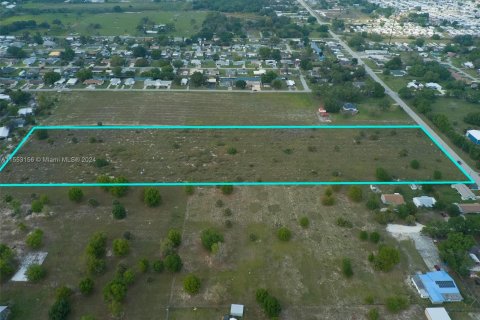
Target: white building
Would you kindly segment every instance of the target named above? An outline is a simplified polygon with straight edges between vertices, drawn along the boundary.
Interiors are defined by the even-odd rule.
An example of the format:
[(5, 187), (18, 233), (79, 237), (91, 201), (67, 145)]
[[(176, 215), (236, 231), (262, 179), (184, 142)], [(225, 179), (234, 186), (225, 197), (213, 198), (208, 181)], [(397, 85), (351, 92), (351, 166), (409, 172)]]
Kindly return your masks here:
[(445, 308), (441, 307), (436, 307), (438, 308), (426, 308), (425, 310), (425, 314), (428, 320), (451, 320)]
[(435, 205), (436, 201), (436, 199), (432, 197), (424, 196), (420, 196), (422, 197), (414, 197), (413, 200), (414, 205), (418, 208), (421, 207), (431, 208)]

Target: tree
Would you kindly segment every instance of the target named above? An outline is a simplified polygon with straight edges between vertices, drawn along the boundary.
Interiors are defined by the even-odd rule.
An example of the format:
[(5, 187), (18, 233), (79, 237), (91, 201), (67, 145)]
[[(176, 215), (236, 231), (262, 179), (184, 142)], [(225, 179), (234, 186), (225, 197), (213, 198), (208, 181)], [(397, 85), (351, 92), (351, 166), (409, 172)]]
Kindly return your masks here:
[(25, 91), (19, 90), (15, 90), (17, 91), (11, 91), (9, 94), (10, 97), (13, 103), (20, 105), (26, 104), (30, 101), (31, 97), (32, 97), (30, 93)]
[(264, 74), (261, 77), (261, 82), (264, 83), (270, 83), (278, 77), (277, 73), (274, 73), (276, 72), (269, 70), (271, 71), (268, 71)]
[(154, 271), (158, 273), (164, 272), (163, 271), (165, 267), (164, 264), (165, 263), (161, 260), (155, 260), (152, 265)]
[(264, 311), (268, 317), (273, 318), (277, 318), (280, 314), (282, 309), (279, 301), (275, 297), (271, 296), (269, 292), (265, 289), (258, 289), (256, 292), (256, 300), (261, 306)]
[(81, 189), (77, 187), (74, 187), (70, 189), (68, 193), (69, 199), (69, 200), (73, 202), (80, 203), (82, 200), (84, 196), (82, 189)]
[(41, 265), (37, 264), (31, 264), (27, 269), (25, 273), (26, 277), (27, 277), (28, 281), (35, 282), (37, 282), (41, 280), (46, 277), (46, 272), (45, 268)]
[(403, 88), (399, 89), (398, 93), (401, 98), (407, 100), (412, 98), (413, 97), (413, 93), (412, 92), (409, 88), (405, 87), (401, 87)]
[(332, 22), (332, 28), (335, 30), (344, 30), (345, 26), (344, 21), (340, 19), (334, 18)]
[(285, 242), (290, 240), (291, 238), (291, 232), (288, 228), (284, 227), (282, 227), (278, 229), (277, 234), (278, 239)]
[(67, 61), (68, 62), (73, 60), (75, 56), (75, 53), (73, 49), (69, 46), (67, 47), (66, 47), (64, 51), (61, 53), (60, 57), (63, 61)]
[(111, 67), (122, 66), (125, 64), (125, 59), (118, 55), (112, 55), (110, 59), (110, 63)]
[(92, 78), (93, 76), (93, 74), (91, 70), (86, 68), (81, 68), (83, 69), (78, 70), (76, 74), (76, 76), (80, 82), (84, 82), (84, 81)]
[(376, 98), (383, 98), (385, 95), (385, 89), (380, 83), (376, 82), (374, 82), (373, 87), (372, 96)]
[(101, 258), (105, 256), (106, 252), (106, 248), (107, 240), (106, 234), (102, 232), (97, 232), (93, 234), (88, 243), (86, 249), (86, 253), (88, 256), (92, 256), (97, 258)]
[(70, 313), (71, 309), (70, 303), (67, 298), (62, 298), (56, 300), (49, 310), (49, 320), (63, 320), (67, 319), (67, 318)]
[(190, 82), (194, 87), (198, 87), (202, 86), (205, 82), (205, 78), (203, 74), (197, 71), (192, 74), (190, 78)]
[(362, 190), (360, 187), (356, 186), (350, 186), (348, 191), (348, 195), (351, 201), (357, 202), (361, 202), (363, 198), (363, 195)]
[(40, 229), (36, 229), (33, 231), (27, 236), (26, 243), (29, 247), (33, 249), (37, 249), (41, 247), (42, 246), (43, 238), (43, 231)]
[(245, 89), (247, 84), (245, 80), (237, 80), (235, 83), (235, 87), (239, 89)]
[[(109, 188), (110, 189), (110, 193), (116, 197), (122, 197), (126, 195), (128, 191), (128, 186), (126, 185), (116, 185)], [(129, 182), (128, 181), (125, 177), (121, 176), (119, 176), (110, 181), (111, 183), (122, 184), (126, 184)]]
[(178, 230), (172, 229), (168, 232), (167, 238), (172, 244), (175, 247), (179, 247), (181, 243), (182, 239), (181, 238), (181, 234)]
[(376, 269), (386, 272), (390, 271), (396, 265), (400, 262), (400, 256), (399, 252), (396, 248), (388, 246), (381, 246), (378, 253), (374, 258), (373, 262)]
[(345, 277), (349, 278), (353, 276), (353, 270), (352, 268), (350, 259), (346, 258), (345, 257), (342, 261), (342, 271)]
[(118, 238), (113, 241), (113, 252), (115, 255), (116, 256), (124, 256), (128, 254), (130, 249), (130, 246), (128, 240), (122, 238)]
[(179, 272), (182, 268), (183, 264), (181, 259), (179, 255), (176, 252), (165, 257), (164, 261), (164, 265), (167, 270), (171, 272)]
[(172, 61), (172, 66), (177, 69), (182, 68), (184, 66), (184, 62), (181, 60), (176, 60)]
[(7, 55), (13, 58), (18, 59), (22, 59), (26, 57), (27, 57), (27, 55), (25, 51), (21, 48), (13, 46), (7, 48)]
[(208, 228), (208, 229), (203, 230), (201, 234), (201, 241), (204, 248), (211, 252), (212, 250), (212, 246), (217, 243), (219, 242), (223, 242), (224, 240), (223, 235), (221, 234), (216, 230), (212, 228)]
[(137, 264), (138, 268), (141, 273), (145, 273), (149, 270), (150, 266), (149, 260), (145, 258), (143, 258), (139, 260)]
[(103, 294), (105, 301), (110, 302), (114, 301), (116, 302), (120, 302), (125, 299), (127, 289), (126, 284), (120, 279), (115, 279), (111, 281), (104, 287), (103, 292)]
[(123, 219), (125, 218), (127, 213), (125, 207), (121, 204), (117, 202), (116, 202), (113, 207), (112, 212), (114, 218), (118, 220)]
[(0, 281), (2, 281), (6, 279), (12, 275), (15, 270), (15, 256), (13, 251), (11, 248), (4, 244), (0, 244)]
[(144, 58), (147, 54), (148, 52), (146, 48), (142, 46), (135, 46), (137, 47), (133, 48), (132, 53), (134, 57), (139, 58), (139, 57)]
[[(475, 244), (474, 238), (470, 235), (466, 235), (461, 232), (449, 232), (446, 240), (439, 244), (439, 250), (440, 256), (449, 266), (451, 268), (463, 276), (469, 275), (468, 269), (472, 263), (472, 262), (468, 255), (468, 250), (470, 250)], [(450, 220), (455, 219), (451, 218)], [(462, 219), (461, 217), (458, 218)]]
[(189, 274), (184, 278), (183, 283), (183, 287), (186, 292), (191, 295), (195, 295), (196, 294), (200, 291), (201, 283), (200, 279), (194, 275), (193, 274)]
[(149, 207), (155, 207), (161, 204), (162, 199), (159, 190), (154, 188), (147, 188), (143, 190), (143, 195), (144, 203)]
[(223, 194), (225, 195), (229, 195), (233, 193), (233, 186), (231, 185), (222, 185), (220, 188)]
[(56, 81), (60, 80), (61, 76), (59, 73), (53, 71), (49, 71), (44, 74), (43, 79), (45, 83), (45, 84), (49, 85), (53, 85)]
[(83, 278), (79, 283), (79, 289), (82, 294), (86, 296), (90, 295), (93, 291), (94, 287), (94, 282), (91, 278), (87, 277), (85, 278)]

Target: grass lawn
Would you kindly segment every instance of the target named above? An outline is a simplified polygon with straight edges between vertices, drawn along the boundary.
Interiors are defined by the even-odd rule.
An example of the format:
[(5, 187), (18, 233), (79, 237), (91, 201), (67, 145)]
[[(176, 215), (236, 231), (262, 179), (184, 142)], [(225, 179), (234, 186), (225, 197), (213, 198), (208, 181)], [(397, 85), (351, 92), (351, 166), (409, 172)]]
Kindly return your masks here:
[[(189, 37), (198, 31), (206, 15), (206, 12), (200, 11), (146, 11), (144, 12), (101, 13), (96, 14), (90, 13), (72, 13), (29, 15), (22, 15), (14, 16), (4, 19), (0, 24), (8, 24), (18, 20), (34, 20), (38, 23), (47, 22), (51, 24), (52, 20), (57, 19), (61, 20), (65, 28), (59, 29), (52, 28), (52, 33), (59, 35), (74, 33), (78, 33), (84, 35), (99, 35), (104, 36), (108, 35), (112, 36), (117, 35), (140, 35), (136, 28), (140, 22), (141, 18), (146, 17), (158, 24), (174, 23), (176, 29), (169, 35)], [(90, 26), (93, 24), (100, 24), (101, 28), (95, 29)]]
[[(4, 182), (44, 183), (57, 182), (94, 182), (99, 174), (122, 175), (132, 182), (163, 182), (190, 181), (194, 182), (241, 181), (253, 182), (258, 181), (376, 181), (375, 168), (382, 167), (392, 176), (405, 181), (431, 181), (435, 170), (442, 172), (442, 180), (464, 180), (463, 174), (443, 154), (420, 129), (381, 130), (359, 129), (269, 129), (243, 130), (120, 130), (49, 130), (49, 140), (40, 141), (33, 136), (15, 157), (33, 157), (38, 160), (33, 164), (26, 161), (12, 161), (0, 175)], [(109, 164), (100, 168), (95, 167), (94, 159), (106, 159)], [(420, 169), (412, 169), (409, 164), (415, 159), (420, 161)], [(78, 157), (78, 162), (59, 161), (63, 157)], [(402, 148), (407, 155), (398, 155)], [(91, 138), (101, 142), (92, 143)]]
[[(102, 298), (102, 288), (113, 276), (116, 264), (121, 263), (134, 267), (140, 258), (145, 257), (151, 261), (160, 258), (160, 243), (169, 228), (182, 229), (183, 237), (179, 252), (185, 266), (179, 274), (149, 272), (137, 275), (135, 282), (128, 290), (124, 303), (124, 319), (165, 319), (169, 306), (169, 319), (196, 319), (219, 318), (228, 311), (229, 303), (240, 303), (246, 306), (246, 319), (266, 319), (255, 301), (255, 290), (264, 287), (279, 299), (283, 308), (281, 319), (314, 319), (320, 315), (325, 319), (349, 318), (366, 313), (370, 306), (365, 303), (365, 297), (372, 296), (384, 319), (419, 319), (423, 310), (413, 290), (405, 285), (407, 275), (425, 268), (411, 244), (394, 242), (380, 226), (371, 223), (371, 213), (366, 210), (363, 203), (355, 204), (346, 199), (346, 189), (335, 194), (336, 204), (331, 207), (323, 207), (320, 202), (324, 189), (319, 187), (236, 187), (232, 195), (224, 196), (217, 188), (196, 188), (194, 195), (187, 197), (181, 188), (159, 188), (164, 202), (157, 208), (146, 208), (141, 201), (141, 189), (131, 189), (125, 198), (119, 199), (129, 211), (125, 220), (114, 220), (111, 215), (112, 196), (98, 188), (84, 189), (85, 199), (94, 198), (101, 204), (96, 208), (89, 207), (85, 200), (79, 204), (69, 203), (66, 189), (35, 189), (37, 195), (46, 194), (51, 199), (43, 214), (26, 216), (25, 211), (32, 199), (30, 194), (21, 189), (1, 190), (26, 204), (22, 214), (12, 219), (9, 207), (2, 203), (0, 209), (3, 217), (1, 235), (2, 241), (17, 246), (23, 253), (26, 232), (17, 230), (17, 223), (22, 221), (30, 228), (41, 228), (46, 233), (43, 249), (49, 253), (44, 264), (48, 272), (47, 278), (36, 284), (3, 283), (0, 295), (0, 303), (14, 302), (15, 319), (46, 318), (49, 306), (53, 303), (55, 286), (66, 285), (74, 287), (72, 320), (89, 313), (99, 319), (109, 318), (107, 307)], [(114, 240), (128, 230), (133, 234), (130, 253), (122, 259), (107, 255), (107, 273), (95, 278), (95, 290), (92, 296), (84, 297), (78, 294), (77, 283), (85, 274), (85, 258), (83, 254), (88, 238), (96, 231), (105, 231), (108, 237), (108, 253)], [(381, 243), (400, 247), (402, 262), (389, 273), (374, 271), (367, 259), (368, 253), (378, 249), (378, 245), (358, 240), (359, 230), (379, 230), (382, 236)], [(217, 228), (225, 239), (218, 254), (210, 254), (201, 246), (200, 232), (209, 227)], [(414, 305), (400, 315), (392, 315), (383, 309), (385, 298), (396, 294), (407, 295)], [(202, 286), (199, 294), (192, 296), (185, 294), (182, 287), (182, 280), (190, 272), (201, 278)], [(354, 275), (350, 280), (341, 275), (341, 260), (346, 257), (351, 258)], [(281, 226), (289, 227), (293, 238), (288, 242), (281, 242), (276, 237), (276, 230)], [(352, 228), (340, 228), (335, 222), (340, 216), (354, 224)], [(305, 230), (299, 226), (298, 218), (307, 216), (311, 224)]]

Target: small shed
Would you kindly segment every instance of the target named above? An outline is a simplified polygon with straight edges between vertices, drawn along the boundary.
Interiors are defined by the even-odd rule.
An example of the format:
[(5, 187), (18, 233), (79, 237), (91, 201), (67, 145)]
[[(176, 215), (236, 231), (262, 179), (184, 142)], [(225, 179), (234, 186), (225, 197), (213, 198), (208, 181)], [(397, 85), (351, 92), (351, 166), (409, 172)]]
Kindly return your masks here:
[(413, 202), (417, 208), (422, 207), (431, 208), (435, 205), (436, 201), (436, 199), (432, 197), (424, 196), (420, 196), (422, 197), (415, 197), (413, 198)]
[(426, 308), (425, 310), (425, 314), (428, 320), (451, 320), (445, 308), (441, 307), (436, 307), (438, 308)]
[(244, 309), (244, 305), (236, 304), (231, 304), (230, 313), (231, 316), (236, 317), (243, 317)]
[(467, 138), (469, 139), (476, 144), (480, 144), (480, 130), (468, 130), (466, 134)]

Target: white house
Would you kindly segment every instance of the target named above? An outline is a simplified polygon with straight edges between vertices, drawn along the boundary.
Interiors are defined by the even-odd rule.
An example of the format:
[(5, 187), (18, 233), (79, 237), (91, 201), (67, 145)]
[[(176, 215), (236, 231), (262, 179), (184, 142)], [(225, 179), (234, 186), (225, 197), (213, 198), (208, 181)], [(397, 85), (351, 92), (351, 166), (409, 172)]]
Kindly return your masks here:
[(25, 107), (27, 108), (20, 108), (18, 111), (18, 115), (21, 116), (25, 116), (33, 113), (33, 108), (29, 107)]
[(259, 76), (265, 74), (266, 74), (266, 70), (265, 69), (261, 69), (259, 70), (254, 70), (253, 73), (255, 76)]
[(110, 80), (110, 84), (113, 86), (117, 86), (121, 84), (121, 79), (117, 78), (113, 78)]
[(9, 133), (9, 128), (4, 126), (5, 127), (0, 127), (0, 139), (4, 139), (8, 137)]
[(436, 202), (436, 199), (432, 197), (424, 196), (420, 196), (422, 197), (415, 197), (413, 198), (413, 202), (414, 204), (417, 208), (422, 207), (430, 208), (434, 206)]
[(127, 78), (124, 82), (125, 85), (127, 86), (131, 86), (135, 84), (135, 82), (134, 78)]
[(9, 95), (1, 94), (0, 95), (0, 100), (12, 101), (11, 100), (11, 99)]
[(73, 86), (77, 84), (78, 80), (77, 78), (70, 78), (66, 83), (67, 86)]
[(288, 87), (292, 87), (295, 86), (295, 81), (293, 80), (286, 80), (286, 83)]

